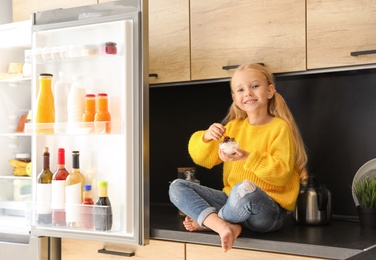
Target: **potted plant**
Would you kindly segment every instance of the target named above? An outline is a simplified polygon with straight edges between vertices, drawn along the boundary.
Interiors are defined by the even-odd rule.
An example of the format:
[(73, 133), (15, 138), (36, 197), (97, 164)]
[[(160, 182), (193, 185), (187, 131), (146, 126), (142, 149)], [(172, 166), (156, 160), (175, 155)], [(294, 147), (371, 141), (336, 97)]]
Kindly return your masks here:
[(376, 229), (376, 175), (368, 176), (356, 181), (353, 187), (353, 191), (359, 203), (359, 206), (357, 206), (357, 212), (358, 210), (360, 224), (362, 228), (371, 229)]

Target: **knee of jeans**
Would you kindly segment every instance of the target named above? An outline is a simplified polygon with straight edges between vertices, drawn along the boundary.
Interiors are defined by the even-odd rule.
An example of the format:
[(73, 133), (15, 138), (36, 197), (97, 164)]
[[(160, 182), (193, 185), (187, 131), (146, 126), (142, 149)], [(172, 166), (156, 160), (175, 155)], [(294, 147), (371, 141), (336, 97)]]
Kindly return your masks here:
[(238, 185), (236, 191), (239, 197), (241, 198), (245, 196), (246, 194), (253, 193), (256, 189), (257, 186), (252, 182), (250, 181), (244, 181), (239, 184)]
[(182, 180), (180, 179), (174, 179), (176, 180), (172, 181), (169, 187), (169, 194), (170, 200), (174, 199), (175, 200), (179, 197), (178, 194), (180, 189), (179, 188), (180, 184), (181, 186)]

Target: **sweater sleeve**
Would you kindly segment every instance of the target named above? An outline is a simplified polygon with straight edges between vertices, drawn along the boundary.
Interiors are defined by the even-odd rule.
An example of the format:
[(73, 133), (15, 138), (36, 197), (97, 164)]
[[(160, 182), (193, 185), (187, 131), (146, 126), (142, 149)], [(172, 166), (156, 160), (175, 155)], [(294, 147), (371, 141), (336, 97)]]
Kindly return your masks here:
[(285, 186), (291, 179), (293, 173), (294, 161), (294, 148), (291, 134), (288, 127), (282, 127), (274, 130), (269, 141), (266, 145), (268, 147), (261, 152), (256, 149), (250, 152), (250, 154), (244, 166), (245, 170), (253, 172), (259, 178), (272, 185), (281, 186)]
[(216, 165), (222, 162), (218, 155), (218, 151), (219, 141), (213, 140), (207, 143), (203, 142), (203, 136), (205, 131), (201, 130), (194, 133), (191, 137), (188, 144), (188, 151), (193, 161), (197, 164), (206, 168), (210, 169)]

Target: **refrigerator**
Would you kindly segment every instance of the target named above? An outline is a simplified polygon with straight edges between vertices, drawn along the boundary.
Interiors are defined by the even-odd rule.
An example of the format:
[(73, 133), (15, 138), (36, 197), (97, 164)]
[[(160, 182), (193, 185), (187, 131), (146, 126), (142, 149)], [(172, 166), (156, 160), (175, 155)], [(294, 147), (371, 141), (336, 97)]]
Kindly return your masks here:
[[(48, 258), (41, 256), (37, 259), (59, 259), (59, 242), (61, 238), (70, 238), (138, 245), (148, 245), (149, 231), (149, 132), (147, 46), (147, 1), (139, 0), (121, 0), (94, 5), (45, 11), (32, 14), (31, 29), (31, 50), (32, 54), (30, 88), (26, 90), (18, 90), (16, 96), (30, 99), (30, 106), (24, 126), (24, 132), (18, 135), (27, 139), (31, 160), (31, 177), (24, 177), (30, 181), (30, 199), (22, 202), (23, 213), (22, 220), (30, 233), (24, 237), (24, 243), (29, 243), (33, 239), (37, 239), (37, 251), (47, 251)], [(52, 223), (42, 223), (36, 220), (41, 210), (50, 212), (55, 208), (50, 199), (41, 201), (37, 196), (39, 189), (37, 177), (43, 167), (43, 151), (47, 146), (50, 154), (50, 168), (53, 173), (57, 168), (57, 156), (59, 148), (65, 148), (65, 164), (68, 171), (72, 169), (72, 151), (79, 151), (79, 168), (85, 179), (85, 184), (91, 185), (94, 203), (98, 196), (97, 182), (105, 180), (108, 184), (108, 196), (111, 202), (112, 216), (112, 224), (109, 230), (103, 231), (93, 228), (57, 226)], [(108, 95), (108, 109), (112, 119), (107, 122), (73, 122), (67, 121), (36, 123), (37, 99), (41, 90), (39, 74), (53, 74), (51, 87), (53, 94), (57, 94), (55, 87), (59, 74), (63, 73), (69, 89), (80, 77), (86, 94), (93, 94), (97, 97), (100, 92)], [(94, 211), (102, 206), (80, 204), (75, 205), (75, 212), (81, 222), (81, 213), (90, 208)], [(100, 131), (101, 127), (110, 125), (110, 131)], [(62, 208), (68, 209), (67, 203)], [(40, 249), (44, 244), (47, 249)]]

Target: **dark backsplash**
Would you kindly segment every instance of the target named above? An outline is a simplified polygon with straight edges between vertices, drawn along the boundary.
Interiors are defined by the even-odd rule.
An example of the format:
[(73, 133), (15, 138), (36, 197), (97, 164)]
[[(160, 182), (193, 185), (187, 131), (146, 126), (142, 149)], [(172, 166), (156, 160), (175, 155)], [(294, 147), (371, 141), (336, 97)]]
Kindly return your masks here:
[[(306, 146), (309, 159), (308, 169), (311, 174), (315, 174), (332, 192), (334, 214), (351, 216), (356, 215), (356, 211), (351, 192), (351, 185), (353, 177), (359, 168), (369, 160), (376, 157), (376, 70), (357, 70), (359, 71), (339, 72), (294, 76), (277, 76), (276, 81), (277, 91), (282, 94), (291, 110), (300, 129)], [(218, 166), (210, 170), (194, 165), (187, 151), (187, 142), (194, 131), (207, 129), (214, 122), (220, 122), (226, 114), (231, 102), (229, 81), (165, 87), (151, 87), (150, 93), (150, 198), (152, 203), (163, 203), (168, 202), (168, 183), (177, 177), (177, 167), (197, 166), (197, 177), (203, 185), (222, 189), (222, 167)]]

